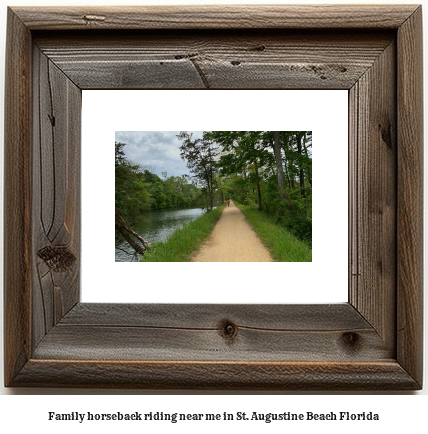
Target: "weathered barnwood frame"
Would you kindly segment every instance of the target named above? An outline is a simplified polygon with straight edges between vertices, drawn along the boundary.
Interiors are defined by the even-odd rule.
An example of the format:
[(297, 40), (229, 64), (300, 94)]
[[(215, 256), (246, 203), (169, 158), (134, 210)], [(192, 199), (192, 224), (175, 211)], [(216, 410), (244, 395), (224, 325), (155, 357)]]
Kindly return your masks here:
[[(79, 387), (325, 389), (417, 389), (422, 387), (422, 40), (421, 6), (365, 6), (309, 6), (53, 8), (10, 8), (8, 12), (6, 79), (5, 161), (5, 377), (6, 386), (74, 386)], [(79, 302), (80, 220), (80, 137), (81, 93), (82, 89), (349, 89), (349, 302), (335, 305), (118, 305), (87, 304)], [(320, 282), (320, 290), (329, 282)]]

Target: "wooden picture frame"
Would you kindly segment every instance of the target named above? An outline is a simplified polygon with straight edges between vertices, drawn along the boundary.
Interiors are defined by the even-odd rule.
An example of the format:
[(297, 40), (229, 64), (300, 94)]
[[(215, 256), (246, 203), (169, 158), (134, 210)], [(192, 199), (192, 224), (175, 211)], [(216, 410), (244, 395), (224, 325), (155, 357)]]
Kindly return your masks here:
[[(334, 6), (87, 7), (43, 8), (13, 7), (8, 10), (6, 76), (5, 162), (5, 386), (218, 389), (366, 389), (420, 389), (422, 385), (422, 247), (423, 189), (422, 166), (422, 6)], [(335, 305), (256, 305), (86, 304), (80, 302), (80, 129), (81, 89), (349, 89), (349, 302)]]

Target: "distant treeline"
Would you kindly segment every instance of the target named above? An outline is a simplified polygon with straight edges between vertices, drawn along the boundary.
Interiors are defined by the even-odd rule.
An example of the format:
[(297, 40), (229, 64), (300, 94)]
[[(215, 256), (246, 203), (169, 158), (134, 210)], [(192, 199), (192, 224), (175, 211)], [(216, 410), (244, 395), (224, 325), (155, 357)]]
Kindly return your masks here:
[(141, 213), (156, 209), (197, 206), (206, 207), (206, 198), (202, 190), (193, 184), (189, 176), (184, 175), (180, 177), (176, 176), (172, 176), (168, 177), (166, 172), (163, 173), (163, 179), (148, 169), (132, 163), (126, 157), (123, 149), (127, 144), (115, 142), (115, 203), (116, 213), (122, 217), (129, 223), (131, 223), (140, 217)]

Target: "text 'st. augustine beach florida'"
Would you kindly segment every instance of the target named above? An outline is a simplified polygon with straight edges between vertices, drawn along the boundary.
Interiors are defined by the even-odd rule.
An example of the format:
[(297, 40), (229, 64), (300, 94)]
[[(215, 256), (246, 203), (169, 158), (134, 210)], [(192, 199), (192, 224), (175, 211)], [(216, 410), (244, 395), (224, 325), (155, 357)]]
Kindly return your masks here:
[(353, 413), (348, 411), (321, 413), (316, 413), (309, 411), (302, 413), (295, 413), (287, 411), (279, 413), (242, 412), (230, 413), (226, 412), (220, 413), (170, 413), (159, 411), (155, 412), (141, 413), (137, 411), (130, 413), (119, 412), (109, 413), (98, 413), (90, 412), (82, 413), (75, 411), (68, 413), (58, 413), (49, 411), (48, 414), (48, 421), (75, 421), (80, 423), (98, 421), (157, 421), (161, 422), (165, 421), (173, 423), (181, 422), (204, 421), (261, 421), (267, 423), (275, 422), (298, 421), (378, 421), (380, 418), (378, 413), (370, 412)]

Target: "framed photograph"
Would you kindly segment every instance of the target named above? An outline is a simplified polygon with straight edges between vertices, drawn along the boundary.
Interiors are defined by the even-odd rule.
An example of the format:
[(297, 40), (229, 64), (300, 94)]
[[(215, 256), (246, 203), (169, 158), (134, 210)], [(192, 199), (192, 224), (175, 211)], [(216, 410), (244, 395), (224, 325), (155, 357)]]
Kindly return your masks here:
[[(416, 390), (422, 388), (422, 265), (423, 223), (422, 9), (415, 5), (360, 6), (275, 6), (85, 7), (8, 8), (5, 108), (5, 382), (8, 387), (76, 387), (188, 389), (371, 390)], [(348, 302), (334, 304), (192, 303), (82, 303), (81, 194), (81, 131), (82, 91), (96, 89), (215, 92), (222, 90), (346, 90), (348, 94)], [(319, 276), (319, 291), (330, 286), (329, 278)]]
[[(217, 303), (240, 304), (339, 303), (347, 301), (348, 239), (348, 90), (218, 90), (214, 92), (203, 90), (84, 90), (82, 94), (82, 171), (81, 302), (116, 303)], [(211, 230), (222, 207), (217, 207), (214, 214), (205, 210), (208, 202), (203, 182), (193, 177), (180, 155), (178, 135), (181, 129), (190, 130), (203, 127), (205, 131), (223, 131), (214, 146), (225, 148), (224, 138), (233, 138), (233, 146), (240, 152), (244, 144), (233, 130), (287, 128), (280, 135), (287, 201), (292, 203), (292, 211), (286, 214), (280, 207), (276, 170), (272, 149), (272, 132), (245, 133), (244, 138), (255, 140), (257, 148), (233, 161), (234, 166), (231, 171), (225, 152), (217, 157), (216, 174), (218, 181), (214, 189), (216, 204), (221, 204), (222, 196), (232, 198), (232, 203)], [(143, 257), (134, 254), (134, 247), (113, 233), (115, 211), (122, 215), (131, 228), (152, 245)], [(254, 219), (257, 228), (273, 251), (275, 262), (261, 262), (265, 251), (254, 238), (254, 230), (244, 237), (249, 227), (235, 206), (235, 202)], [(124, 158), (114, 165), (112, 152), (99, 152), (114, 140), (123, 144)], [(297, 140), (300, 136), (313, 165), (304, 166), (303, 178), (297, 169), (300, 160), (304, 164), (309, 160), (300, 156)], [(258, 211), (259, 201), (254, 156), (259, 158), (260, 192), (263, 213)], [(203, 258), (211, 262), (196, 262), (194, 254), (206, 248), (216, 256)], [(196, 200), (184, 207), (177, 203), (182, 192), (190, 198), (196, 190)], [(129, 178), (145, 181), (140, 189), (127, 189)], [(310, 134), (295, 132), (310, 128), (315, 130), (314, 154)], [(310, 244), (315, 246), (313, 263), (301, 263), (311, 251)], [(324, 192), (330, 191), (333, 184), (334, 188), (333, 200), (327, 204)], [(116, 253), (123, 262), (113, 262), (112, 247), (119, 245)], [(322, 279), (330, 284), (320, 291), (316, 283)], [(195, 139), (202, 138), (201, 132), (191, 131)], [(198, 220), (181, 228), (184, 221), (190, 221), (192, 217)], [(207, 237), (200, 243), (201, 227)], [(302, 177), (305, 188), (303, 197), (300, 187)], [(165, 125), (177, 131), (161, 131)], [(133, 214), (137, 203), (143, 210)], [(140, 131), (143, 126), (157, 131)], [(292, 238), (285, 224), (296, 234)], [(230, 220), (230, 216), (237, 217), (236, 223)], [(286, 274), (286, 282), (278, 286)]]

